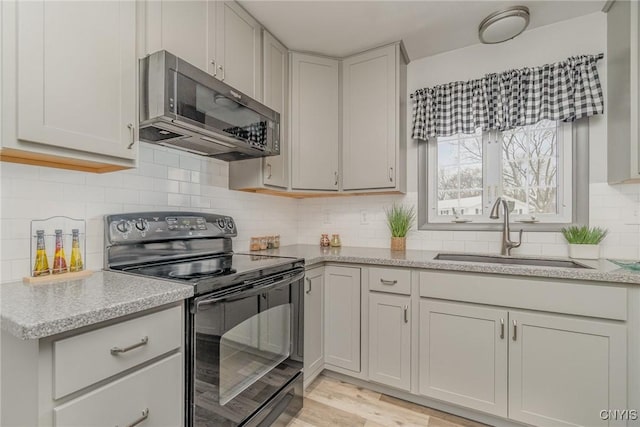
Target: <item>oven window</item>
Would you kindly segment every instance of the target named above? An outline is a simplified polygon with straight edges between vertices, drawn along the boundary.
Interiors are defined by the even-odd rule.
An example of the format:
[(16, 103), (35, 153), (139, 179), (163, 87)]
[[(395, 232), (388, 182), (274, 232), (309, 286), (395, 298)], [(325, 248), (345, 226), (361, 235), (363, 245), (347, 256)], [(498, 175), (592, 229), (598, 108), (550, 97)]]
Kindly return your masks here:
[(291, 304), (283, 304), (261, 312), (237, 325), (222, 336), (220, 343), (220, 367), (219, 404), (223, 406), (290, 356), (291, 319)]

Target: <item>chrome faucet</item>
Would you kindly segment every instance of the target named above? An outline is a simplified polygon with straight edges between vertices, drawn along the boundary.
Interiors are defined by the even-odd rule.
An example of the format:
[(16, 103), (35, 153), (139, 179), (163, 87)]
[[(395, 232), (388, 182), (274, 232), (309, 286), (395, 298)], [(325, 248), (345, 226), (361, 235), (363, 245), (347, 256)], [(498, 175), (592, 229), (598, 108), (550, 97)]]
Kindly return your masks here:
[(502, 206), (504, 211), (503, 218), (503, 233), (502, 240), (501, 255), (505, 255), (509, 256), (511, 249), (521, 247), (523, 230), (520, 228), (519, 235), (519, 240), (517, 243), (510, 240), (509, 215), (509, 209), (507, 201), (500, 197), (498, 197), (493, 206), (490, 213), (490, 219), (499, 219), (500, 206)]

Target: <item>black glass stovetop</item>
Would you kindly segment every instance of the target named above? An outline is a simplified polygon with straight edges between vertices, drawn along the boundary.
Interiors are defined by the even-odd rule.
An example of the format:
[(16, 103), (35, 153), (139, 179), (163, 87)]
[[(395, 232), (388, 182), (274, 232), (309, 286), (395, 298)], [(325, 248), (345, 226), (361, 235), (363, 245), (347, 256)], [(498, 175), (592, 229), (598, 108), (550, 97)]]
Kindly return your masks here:
[(221, 254), (223, 255), (210, 256), (169, 262), (149, 264), (140, 266), (124, 268), (122, 271), (133, 274), (180, 282), (193, 285), (196, 289), (195, 293), (200, 294), (214, 290), (223, 289), (230, 286), (250, 280), (254, 280), (304, 265), (304, 261), (296, 258), (246, 254)]

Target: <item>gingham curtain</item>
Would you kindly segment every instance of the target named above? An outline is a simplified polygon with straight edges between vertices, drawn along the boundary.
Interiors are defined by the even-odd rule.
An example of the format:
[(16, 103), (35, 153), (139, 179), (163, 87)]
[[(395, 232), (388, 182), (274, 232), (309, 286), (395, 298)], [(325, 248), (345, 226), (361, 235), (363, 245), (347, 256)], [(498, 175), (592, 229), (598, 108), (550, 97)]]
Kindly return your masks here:
[(448, 136), (461, 133), (472, 134), (479, 128), (483, 130), (507, 130), (520, 126), (534, 124), (543, 119), (570, 122), (581, 118), (603, 113), (603, 94), (596, 65), (597, 61), (603, 58), (603, 54), (570, 57), (563, 62), (487, 75), (483, 78), (464, 82), (454, 82), (418, 90), (411, 96), (414, 102), (412, 138), (426, 140), (433, 137)]

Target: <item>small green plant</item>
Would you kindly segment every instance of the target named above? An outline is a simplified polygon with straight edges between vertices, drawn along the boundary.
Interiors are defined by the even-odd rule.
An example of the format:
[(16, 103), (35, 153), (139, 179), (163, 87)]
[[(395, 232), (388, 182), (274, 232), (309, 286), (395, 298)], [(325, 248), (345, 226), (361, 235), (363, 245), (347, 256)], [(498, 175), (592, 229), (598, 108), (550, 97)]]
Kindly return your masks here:
[(393, 237), (405, 237), (415, 221), (415, 211), (413, 206), (408, 207), (403, 205), (397, 205), (394, 203), (389, 209), (385, 209), (387, 219), (387, 223)]
[(596, 227), (591, 228), (587, 226), (569, 226), (571, 227), (562, 228), (561, 231), (563, 235), (569, 244), (578, 244), (597, 245), (607, 236), (608, 230)]

